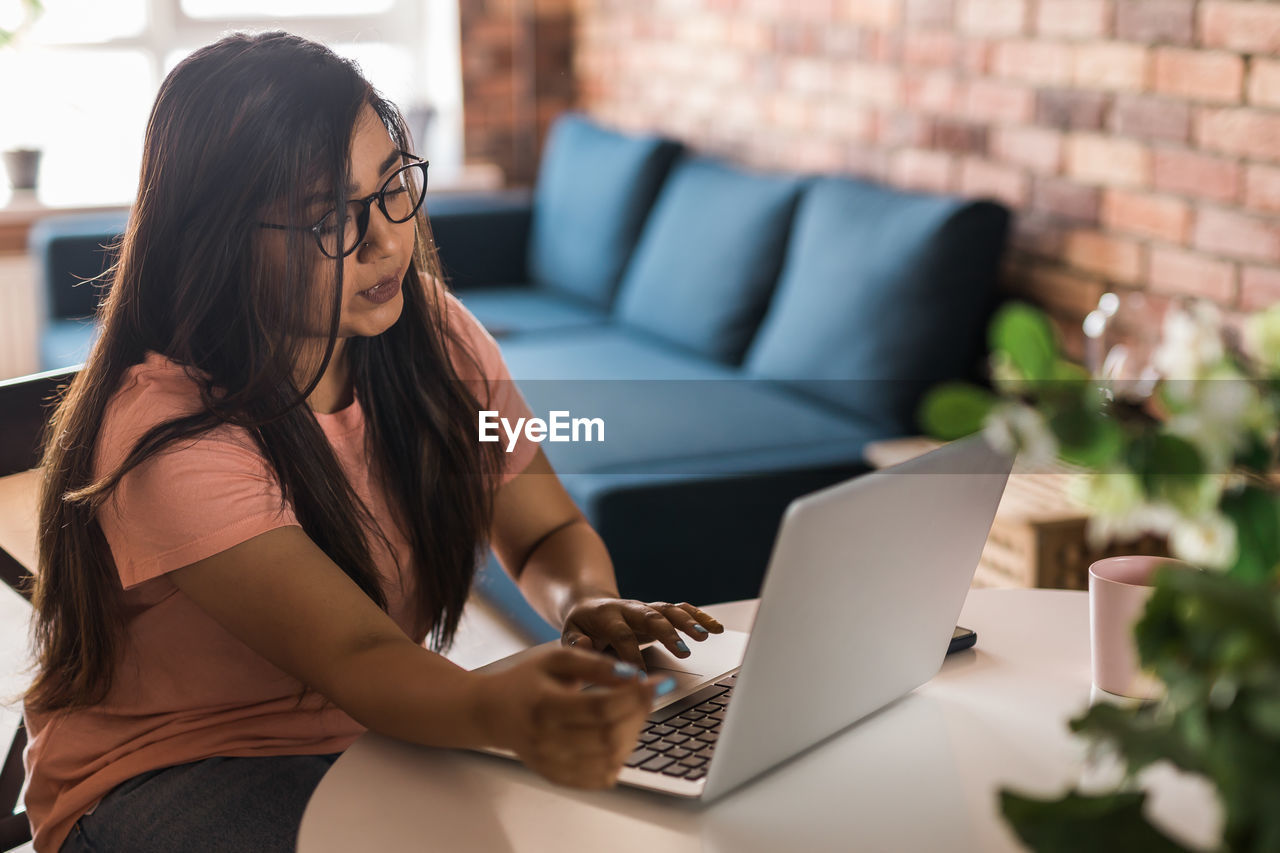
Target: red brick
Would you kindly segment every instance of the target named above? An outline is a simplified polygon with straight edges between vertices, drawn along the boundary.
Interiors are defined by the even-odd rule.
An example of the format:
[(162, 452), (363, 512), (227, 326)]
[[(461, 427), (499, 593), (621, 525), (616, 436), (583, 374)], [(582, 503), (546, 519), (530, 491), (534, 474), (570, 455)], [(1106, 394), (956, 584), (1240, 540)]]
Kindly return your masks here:
[(1064, 246), (1064, 258), (1074, 267), (1100, 275), (1109, 281), (1128, 284), (1138, 283), (1142, 275), (1142, 249), (1139, 243), (1092, 231), (1074, 231), (1067, 234)]
[(833, 172), (843, 167), (845, 156), (844, 146), (835, 140), (806, 136), (801, 136), (790, 143), (787, 148), (788, 161), (797, 171), (822, 172)]
[(903, 81), (905, 104), (912, 109), (933, 113), (954, 114), (961, 111), (962, 93), (960, 85), (953, 73), (946, 71), (935, 71), (918, 74), (907, 74)]
[(1099, 299), (1105, 288), (1101, 282), (1095, 279), (1041, 263), (1014, 268), (1014, 276), (1008, 281), (1016, 292), (1027, 295), (1051, 311), (1065, 314), (1077, 321), (1081, 319), (1096, 307)]
[(874, 113), (869, 109), (835, 99), (824, 99), (818, 108), (817, 125), (821, 131), (838, 137), (845, 142), (869, 142), (873, 137), (876, 125)]
[[(821, 49), (814, 53), (826, 60), (858, 59), (863, 58), (871, 51), (868, 46), (872, 32), (858, 27), (842, 25), (831, 25), (824, 28), (821, 38)], [(765, 49), (756, 53), (767, 53), (769, 49)]]
[(1060, 169), (1062, 158), (1062, 133), (1045, 128), (1029, 127), (996, 127), (991, 130), (990, 151), (993, 158), (1026, 167), (1040, 174), (1056, 174)]
[(1143, 46), (1114, 42), (1098, 42), (1079, 45), (1075, 49), (1072, 80), (1079, 87), (1138, 92), (1146, 88), (1150, 61), (1149, 51)]
[(915, 149), (905, 149), (895, 153), (890, 162), (888, 172), (890, 183), (904, 188), (938, 192), (947, 192), (951, 190), (952, 174), (954, 163), (953, 156), (948, 153)]
[(905, 14), (908, 25), (915, 27), (942, 28), (950, 28), (954, 21), (954, 0), (906, 0)]
[(831, 92), (833, 80), (831, 64), (822, 60), (808, 57), (790, 57), (781, 61), (779, 69), (783, 84), (787, 91), (802, 95), (825, 94)]
[(1204, 257), (1193, 252), (1156, 245), (1151, 245), (1148, 277), (1150, 289), (1154, 292), (1203, 297), (1223, 303), (1231, 303), (1235, 294), (1235, 268), (1233, 264)]
[(1198, 249), (1239, 258), (1273, 262), (1280, 261), (1280, 228), (1275, 221), (1239, 213), (1225, 209), (1210, 207), (1200, 207), (1197, 212), (1191, 243)]
[(767, 103), (765, 114), (773, 127), (788, 130), (806, 132), (816, 130), (818, 126), (819, 104), (818, 100), (807, 100), (791, 96), (775, 95)]
[(1112, 189), (1108, 189), (1103, 194), (1101, 213), (1101, 223), (1114, 231), (1161, 239), (1170, 242), (1180, 244), (1185, 242), (1190, 220), (1190, 208), (1186, 202), (1170, 196), (1162, 196)]
[(1109, 35), (1113, 15), (1110, 0), (1040, 0), (1036, 17), (1036, 29), (1041, 35), (1074, 38), (1090, 38)]
[(1280, 52), (1280, 5), (1269, 2), (1202, 2), (1199, 8), (1199, 27), (1202, 43), (1210, 47), (1220, 47), (1246, 53), (1274, 54)]
[(1195, 0), (1117, 0), (1116, 35), (1119, 39), (1145, 44), (1168, 43), (1178, 45), (1192, 45), (1194, 34), (1194, 10)]
[(1275, 161), (1280, 160), (1280, 114), (1256, 109), (1237, 108), (1233, 109), (1208, 109), (1200, 111), (1194, 122), (1194, 137), (1202, 148), (1264, 160)]
[(849, 63), (843, 70), (837, 73), (837, 90), (841, 95), (855, 102), (887, 106), (897, 105), (901, 99), (901, 78), (899, 72), (894, 69), (882, 66), (862, 63)]
[(883, 150), (855, 142), (846, 146), (845, 161), (842, 171), (848, 173), (865, 177), (882, 183), (887, 181), (888, 161), (888, 155)]
[(1065, 237), (1063, 224), (1049, 213), (1023, 212), (1013, 218), (1010, 242), (1014, 250), (1050, 258), (1060, 258)]
[(1067, 45), (1037, 40), (1002, 41), (996, 45), (992, 63), (993, 73), (1002, 77), (1045, 85), (1065, 84), (1071, 80), (1073, 56), (1071, 48)]
[(1280, 213), (1280, 169), (1261, 165), (1250, 165), (1245, 172), (1245, 204), (1254, 209), (1270, 213)]
[(995, 198), (1012, 207), (1021, 207), (1027, 199), (1029, 186), (1027, 176), (1020, 170), (974, 158), (966, 158), (961, 165), (959, 187), (962, 193), (971, 196)]
[(1227, 202), (1235, 201), (1240, 194), (1241, 180), (1241, 168), (1236, 162), (1187, 150), (1157, 148), (1154, 153), (1153, 174), (1153, 185), (1159, 190)]
[(900, 0), (843, 0), (840, 5), (839, 12), (841, 19), (863, 26), (885, 29), (895, 28), (900, 23), (902, 8)]
[(876, 124), (875, 138), (880, 145), (889, 148), (933, 148), (933, 121), (928, 117), (913, 113), (895, 111), (880, 114)]
[(1256, 57), (1252, 60), (1249, 72), (1248, 99), (1250, 103), (1261, 106), (1280, 107), (1280, 61), (1264, 59)]
[(1280, 302), (1280, 269), (1272, 267), (1263, 267), (1245, 266), (1241, 272), (1240, 306), (1244, 311), (1257, 311), (1266, 309)]
[(985, 75), (991, 71), (992, 59), (994, 51), (994, 42), (978, 38), (965, 39), (961, 44), (959, 63), (961, 69), (972, 75)]
[(1031, 205), (1033, 209), (1076, 224), (1087, 225), (1096, 224), (1099, 220), (1099, 215), (1101, 192), (1099, 188), (1085, 185), (1067, 179), (1038, 176), (1034, 180)]
[(1244, 67), (1242, 58), (1232, 53), (1189, 50), (1177, 48), (1158, 48), (1155, 53), (1153, 88), (1158, 92), (1198, 100), (1238, 104), (1241, 98)]
[(760, 53), (768, 52), (770, 46), (770, 34), (768, 26), (763, 21), (746, 19), (735, 19), (730, 22), (729, 33), (727, 44), (739, 50)]
[[(779, 54), (814, 55), (822, 45), (824, 28), (811, 22), (784, 20), (776, 23), (773, 28), (772, 39), (772, 52)], [(687, 37), (681, 39), (687, 42), (695, 40)]]
[(1191, 108), (1186, 102), (1176, 99), (1127, 94), (1118, 96), (1111, 113), (1110, 126), (1113, 131), (1123, 136), (1166, 141), (1185, 142), (1190, 137), (1191, 119)]
[(903, 55), (904, 63), (908, 68), (931, 67), (949, 67), (955, 64), (959, 49), (957, 37), (949, 32), (928, 30), (924, 31), (908, 30), (903, 34)]
[(956, 119), (939, 118), (934, 122), (933, 135), (933, 147), (958, 153), (985, 153), (988, 142), (988, 128), (984, 125)]
[(1151, 160), (1150, 149), (1136, 142), (1098, 135), (1074, 134), (1068, 138), (1066, 152), (1067, 174), (1083, 181), (1113, 186), (1125, 186), (1138, 187), (1145, 186), (1150, 182)]
[(997, 122), (1020, 123), (1030, 121), (1035, 107), (1035, 92), (1028, 87), (986, 79), (975, 79), (969, 83), (965, 104), (965, 108), (969, 116), (975, 119)]
[(1067, 130), (1101, 130), (1111, 102), (1111, 96), (1104, 93), (1062, 89), (1049, 89), (1038, 92), (1036, 108), (1037, 123)]
[(899, 66), (901, 62), (901, 40), (897, 31), (875, 30), (867, 30), (865, 55), (868, 60), (885, 65)]
[(958, 29), (969, 34), (998, 36), (1019, 34), (1025, 31), (1027, 16), (1027, 0), (959, 0), (957, 15)]

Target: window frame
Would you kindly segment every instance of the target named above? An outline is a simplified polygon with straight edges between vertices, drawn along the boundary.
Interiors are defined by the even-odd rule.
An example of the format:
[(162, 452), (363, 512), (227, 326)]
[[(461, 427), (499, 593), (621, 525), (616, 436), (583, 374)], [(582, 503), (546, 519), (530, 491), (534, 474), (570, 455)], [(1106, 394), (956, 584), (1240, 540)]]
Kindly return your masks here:
[(142, 54), (150, 66), (156, 87), (164, 80), (167, 58), (175, 52), (210, 43), (232, 31), (280, 28), (328, 44), (369, 43), (404, 49), (410, 58), (410, 89), (405, 100), (396, 103), (411, 121), (410, 111), (430, 104), (434, 111), (426, 139), (419, 138), (422, 127), (410, 127), (418, 154), (430, 157), (437, 175), (445, 177), (459, 173), (463, 166), (461, 68), (461, 49), (458, 22), (458, 0), (393, 0), (387, 12), (287, 17), (249, 17), (195, 18), (182, 11), (182, 0), (144, 0), (147, 24), (141, 33), (102, 40), (39, 44), (41, 51), (76, 50), (132, 51)]

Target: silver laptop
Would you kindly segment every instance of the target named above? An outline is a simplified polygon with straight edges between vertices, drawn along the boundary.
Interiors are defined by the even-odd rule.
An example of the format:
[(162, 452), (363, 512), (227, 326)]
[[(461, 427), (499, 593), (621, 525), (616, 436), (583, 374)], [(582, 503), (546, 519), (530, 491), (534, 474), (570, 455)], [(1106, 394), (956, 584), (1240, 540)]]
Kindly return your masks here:
[[(976, 436), (944, 446), (912, 460), (795, 499), (785, 512), (765, 576), (758, 612), (750, 635), (730, 630), (690, 646), (694, 654), (680, 660), (655, 643), (643, 651), (650, 677), (673, 676), (678, 685), (650, 715), (637, 747), (619, 776), (619, 783), (683, 797), (713, 800), (863, 718), (926, 682), (940, 669), (1013, 462)], [(528, 652), (488, 665), (498, 668)], [(484, 750), (511, 758), (509, 751)]]

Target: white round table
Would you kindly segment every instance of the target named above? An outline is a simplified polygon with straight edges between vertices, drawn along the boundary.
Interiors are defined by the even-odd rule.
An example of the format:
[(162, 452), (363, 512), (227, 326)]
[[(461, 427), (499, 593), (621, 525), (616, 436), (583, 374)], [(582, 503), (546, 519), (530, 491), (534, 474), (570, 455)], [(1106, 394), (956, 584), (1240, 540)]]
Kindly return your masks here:
[[(515, 763), (486, 755), (422, 747), (372, 733), (362, 735), (330, 769), (309, 801), (300, 829), (298, 853), (348, 853), (352, 851), (599, 851), (648, 853), (861, 850), (997, 851), (1021, 848), (998, 814), (997, 791), (1004, 786), (1047, 796), (1082, 780), (1102, 785), (1114, 777), (1103, 769), (1083, 773), (1086, 744), (1068, 732), (1066, 721), (1089, 704), (1091, 692), (1087, 594), (1080, 592), (1036, 590), (974, 590), (969, 595), (959, 623), (978, 631), (977, 648), (949, 656), (939, 674), (913, 693), (712, 804), (704, 805), (628, 788), (587, 793), (555, 786)], [(1192, 844), (1208, 847), (1216, 837), (1220, 819), (1210, 791), (1195, 780), (1159, 766), (1142, 777), (1152, 791), (1151, 814), (1164, 828)], [(727, 627), (749, 631), (756, 601), (708, 607)]]

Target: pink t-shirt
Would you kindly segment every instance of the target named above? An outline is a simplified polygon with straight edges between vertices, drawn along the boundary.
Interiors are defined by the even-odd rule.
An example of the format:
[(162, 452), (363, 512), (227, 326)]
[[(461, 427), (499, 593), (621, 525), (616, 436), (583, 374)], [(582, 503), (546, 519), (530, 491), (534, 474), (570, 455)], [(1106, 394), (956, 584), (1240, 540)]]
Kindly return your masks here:
[[(365, 729), (345, 713), (313, 693), (298, 707), (295, 699), (302, 685), (235, 638), (175, 587), (166, 573), (215, 554), (271, 529), (298, 523), (287, 506), (282, 508), (278, 482), (246, 432), (228, 425), (190, 442), (176, 444), (128, 473), (100, 514), (100, 523), (118, 570), (127, 625), (123, 655), (106, 701), (85, 711), (24, 714), (30, 741), (24, 756), (28, 781), (25, 803), (38, 851), (57, 851), (74, 823), (116, 785), (146, 771), (216, 756), (261, 756), (332, 753), (344, 750)], [(364, 446), (364, 415), (358, 400), (339, 412), (315, 415), (346, 474), (390, 542), (396, 557), (374, 535), (370, 543), (376, 565), (383, 576), (390, 616), (420, 645), (426, 636), (415, 628), (410, 546), (373, 479)], [(200, 407), (196, 386), (182, 367), (154, 353), (130, 369), (107, 409), (95, 462), (99, 476), (113, 468), (148, 427)], [(479, 373), (454, 351), (454, 368), (479, 400), (485, 401), (484, 379), (493, 393), (487, 407), (507, 418), (529, 417), (529, 410), (510, 378), (495, 341), (452, 295), (447, 301), (449, 322), (479, 361)], [(515, 477), (534, 457), (538, 445), (523, 440), (504, 459), (503, 483)]]

